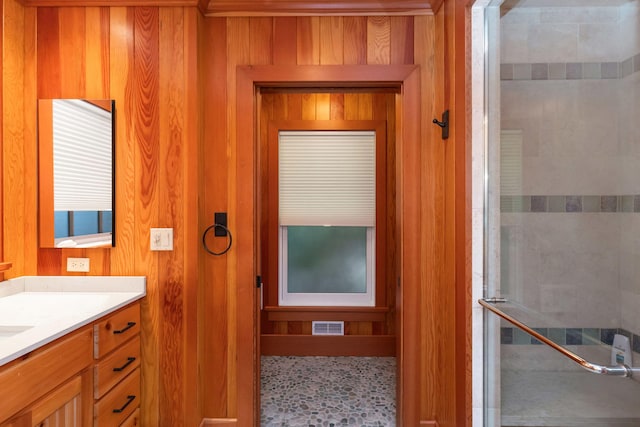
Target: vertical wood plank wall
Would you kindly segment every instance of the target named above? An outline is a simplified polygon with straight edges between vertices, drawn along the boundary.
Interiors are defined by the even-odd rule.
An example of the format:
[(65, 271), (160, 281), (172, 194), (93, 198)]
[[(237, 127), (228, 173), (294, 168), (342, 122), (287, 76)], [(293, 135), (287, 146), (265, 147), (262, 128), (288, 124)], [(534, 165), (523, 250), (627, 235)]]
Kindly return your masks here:
[[(198, 90), (197, 36), (202, 17), (195, 8), (169, 7), (96, 7), (28, 8), (13, 0), (5, 0), (3, 4), (4, 31), (3, 72), (3, 201), (6, 208), (2, 210), (4, 259), (13, 262), (13, 268), (4, 274), (6, 278), (24, 275), (67, 275), (66, 257), (89, 257), (92, 275), (143, 275), (147, 277), (147, 296), (142, 305), (142, 382), (142, 426), (196, 426), (201, 419), (197, 403), (197, 320), (198, 160), (200, 117)], [(77, 98), (116, 99), (116, 247), (111, 249), (39, 249), (37, 243), (37, 170), (36, 105), (39, 98)], [(173, 227), (175, 249), (171, 252), (150, 252), (148, 231), (152, 227)]]
[[(395, 190), (396, 186), (395, 171), (396, 89), (370, 90), (359, 89), (348, 91), (334, 89), (329, 91), (301, 89), (290, 91), (273, 89), (261, 94), (260, 113), (260, 151), (259, 160), (260, 180), (259, 185), (261, 220), (266, 221), (266, 209), (278, 209), (269, 205), (269, 179), (277, 179), (277, 171), (269, 170), (268, 154), (268, 129), (271, 120), (340, 120), (381, 120), (385, 122), (387, 129), (385, 158), (387, 159), (385, 167), (387, 180), (384, 192), (390, 194), (386, 199), (385, 235), (384, 257), (379, 257), (379, 263), (384, 263), (384, 280), (379, 280), (381, 287), (376, 297), (376, 307), (386, 309), (380, 320), (345, 321), (345, 335), (395, 335), (395, 285), (397, 274), (395, 238)], [(260, 243), (262, 253), (259, 271), (263, 277), (264, 307), (278, 307), (278, 271), (269, 271), (270, 266), (277, 265), (271, 257), (277, 244), (268, 244), (270, 240), (277, 241), (277, 231), (272, 229), (267, 234), (267, 223), (263, 221), (260, 225), (261, 235)], [(295, 319), (295, 315), (285, 320), (286, 315), (275, 321), (271, 320), (263, 313), (261, 334), (296, 335), (311, 335), (312, 321)]]
[[(37, 8), (23, 7), (18, 0), (3, 0), (1, 103), (2, 107), (2, 237), (4, 260), (14, 262), (6, 276), (65, 274), (66, 257), (90, 257), (92, 275), (146, 275), (148, 295), (143, 305), (143, 367), (142, 426), (197, 426), (202, 418), (237, 418), (239, 403), (252, 397), (238, 395), (237, 322), (236, 266), (256, 260), (239, 260), (232, 251), (227, 256), (215, 257), (204, 254), (200, 245), (201, 232), (213, 222), (213, 212), (228, 212), (231, 230), (243, 197), (237, 190), (236, 66), (249, 65), (418, 64), (421, 68), (421, 150), (417, 166), (422, 176), (419, 226), (422, 250), (442, 254), (442, 259), (430, 260), (429, 265), (452, 263), (444, 257), (444, 240), (452, 237), (445, 227), (445, 151), (437, 129), (429, 122), (443, 111), (443, 88), (433, 82), (442, 78), (444, 24), (442, 16), (221, 17), (203, 18), (195, 7), (87, 7)], [(112, 249), (37, 249), (37, 99), (53, 97), (115, 98), (116, 102), (116, 247)], [(420, 289), (412, 290), (424, 315), (412, 325), (421, 343), (414, 361), (416, 392), (405, 410), (405, 425), (416, 425), (419, 420), (437, 420), (440, 426), (463, 426), (456, 422), (456, 376), (466, 374), (454, 365), (457, 344), (451, 339), (456, 329), (453, 276), (420, 266), (417, 270), (423, 279)], [(149, 227), (174, 227), (174, 252), (149, 252)]]

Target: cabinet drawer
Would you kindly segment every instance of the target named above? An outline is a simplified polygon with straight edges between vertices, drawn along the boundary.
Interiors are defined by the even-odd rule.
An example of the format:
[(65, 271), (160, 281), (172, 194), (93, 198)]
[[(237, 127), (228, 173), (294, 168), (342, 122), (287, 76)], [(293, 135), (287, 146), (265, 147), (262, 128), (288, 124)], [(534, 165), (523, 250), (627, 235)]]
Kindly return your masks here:
[(140, 308), (139, 304), (134, 304), (107, 317), (94, 326), (95, 343), (94, 344), (94, 357), (97, 359), (102, 357), (131, 338), (139, 333), (140, 327)]
[(0, 370), (0, 390), (9, 391), (3, 394), (0, 400), (0, 423), (24, 408), (73, 376), (89, 366), (92, 362), (91, 353), (92, 331), (91, 327), (86, 327), (61, 339), (42, 349), (36, 350), (24, 356), (20, 359)]
[(94, 396), (97, 400), (140, 365), (140, 341), (139, 336), (137, 336), (97, 363), (94, 369)]
[(140, 409), (138, 408), (119, 426), (122, 427), (137, 427), (141, 425), (140, 422)]
[(120, 425), (140, 406), (140, 369), (136, 368), (133, 372), (100, 400), (94, 404), (94, 427), (111, 427)]

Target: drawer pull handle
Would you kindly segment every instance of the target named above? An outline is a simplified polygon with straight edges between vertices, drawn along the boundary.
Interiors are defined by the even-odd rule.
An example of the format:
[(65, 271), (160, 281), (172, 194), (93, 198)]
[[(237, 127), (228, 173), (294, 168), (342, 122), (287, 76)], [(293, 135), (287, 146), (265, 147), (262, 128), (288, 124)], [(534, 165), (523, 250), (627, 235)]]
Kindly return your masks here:
[(128, 357), (126, 363), (120, 367), (117, 367), (113, 368), (113, 371), (116, 372), (120, 372), (124, 370), (128, 366), (136, 360), (136, 358), (134, 357)]
[(136, 397), (135, 395), (128, 395), (127, 398), (128, 399), (127, 401), (121, 408), (117, 409), (113, 409), (113, 413), (122, 413), (126, 408), (129, 404), (131, 404)]
[(119, 330), (114, 330), (113, 333), (116, 334), (121, 334), (125, 332), (129, 329), (136, 325), (136, 322), (129, 322), (126, 324), (128, 325), (123, 328)]

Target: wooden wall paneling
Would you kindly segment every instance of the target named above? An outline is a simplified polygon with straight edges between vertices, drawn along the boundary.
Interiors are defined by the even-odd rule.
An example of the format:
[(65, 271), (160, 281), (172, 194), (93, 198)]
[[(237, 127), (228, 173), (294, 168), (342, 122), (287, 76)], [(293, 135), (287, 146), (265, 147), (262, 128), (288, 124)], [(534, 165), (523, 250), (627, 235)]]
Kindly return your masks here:
[[(455, 112), (454, 124), (455, 158), (455, 187), (453, 192), (455, 199), (455, 288), (456, 324), (455, 328), (456, 340), (456, 424), (465, 427), (472, 426), (472, 372), (471, 303), (472, 299), (471, 248), (472, 227), (471, 222), (471, 146), (470, 105), (471, 77), (469, 71), (471, 67), (470, 11), (473, 1), (453, 1), (454, 12), (448, 11), (449, 26), (453, 26), (453, 30), (447, 34), (454, 39), (447, 43), (453, 46), (453, 54), (450, 60), (454, 68), (445, 72), (445, 78), (450, 79), (453, 93), (450, 98), (454, 101), (452, 108)], [(451, 188), (446, 194), (451, 195)]]
[(414, 17), (409, 16), (390, 17), (390, 64), (414, 64)]
[(316, 97), (316, 109), (315, 107), (316, 113), (315, 120), (330, 120), (330, 93), (317, 93), (315, 99)]
[(110, 99), (110, 70), (111, 66), (110, 61), (110, 15), (108, 7), (87, 7), (85, 13), (87, 33), (85, 43), (86, 61), (85, 74), (86, 88), (85, 97), (88, 99)]
[[(204, 106), (203, 117), (204, 127), (202, 184), (204, 190), (201, 214), (200, 232), (213, 223), (213, 212), (228, 212), (229, 196), (229, 149), (227, 107), (226, 101), (228, 89), (227, 44), (227, 18), (211, 18), (205, 20), (204, 42), (207, 46), (202, 55), (203, 67), (205, 71), (203, 80)], [(228, 346), (233, 333), (226, 325), (229, 314), (228, 298), (230, 283), (228, 276), (228, 256), (213, 256), (203, 252), (203, 266), (199, 280), (199, 286), (204, 294), (198, 309), (205, 314), (200, 335), (200, 354), (202, 374), (199, 385), (203, 415), (207, 417), (228, 417), (228, 396), (229, 388), (235, 386), (229, 383)], [(218, 239), (212, 238), (208, 243), (217, 251), (224, 249)], [(229, 218), (234, 236), (235, 226), (233, 218)]]
[(357, 120), (359, 117), (359, 93), (345, 93), (344, 98), (344, 116), (345, 120)]
[[(244, 115), (254, 118), (253, 103), (255, 96), (253, 88), (245, 93), (237, 94), (236, 87), (237, 75), (236, 66), (250, 64), (250, 25), (249, 18), (229, 18), (227, 28), (228, 34), (227, 85), (230, 89), (227, 94), (227, 99), (229, 140), (228, 153), (228, 188), (229, 202), (227, 206), (231, 228), (235, 230), (234, 249), (226, 254), (228, 261), (228, 279), (229, 283), (227, 327), (229, 332), (228, 351), (228, 417), (250, 414), (254, 420), (256, 415), (253, 373), (238, 369), (238, 365), (242, 366), (242, 360), (250, 357), (253, 364), (253, 336), (244, 336), (245, 330), (241, 325), (251, 322), (255, 314), (252, 310), (244, 316), (238, 316), (238, 304), (253, 308), (251, 294), (245, 295), (247, 273), (252, 276), (255, 270), (251, 264), (255, 262), (252, 244), (254, 238), (253, 209), (253, 187), (240, 186), (241, 180), (237, 176), (252, 177), (254, 172), (253, 155), (253, 136), (247, 140), (246, 130), (237, 126), (238, 115)], [(249, 98), (241, 100), (243, 105), (250, 100), (250, 107), (241, 110), (238, 105), (238, 96)], [(253, 291), (256, 276), (250, 279)], [(253, 128), (256, 124), (252, 121), (248, 126)], [(242, 204), (249, 205), (243, 211)], [(241, 394), (250, 392), (252, 395)]]
[[(38, 184), (35, 172), (38, 168), (37, 135), (37, 57), (36, 53), (37, 47), (37, 21), (36, 8), (28, 7), (24, 9), (24, 68), (23, 72), (24, 78), (23, 83), (24, 105), (24, 141), (25, 171), (31, 171), (35, 173), (28, 173), (25, 179), (23, 190), (24, 194), (25, 212), (24, 241), (38, 242)], [(24, 266), (23, 275), (37, 275), (38, 256), (37, 243), (26, 245), (24, 255)]]
[(135, 268), (136, 238), (136, 191), (135, 127), (136, 123), (135, 105), (133, 91), (135, 83), (134, 74), (134, 34), (135, 8), (115, 7), (110, 9), (110, 18), (109, 45), (110, 49), (109, 68), (110, 97), (115, 100), (116, 122), (115, 163), (116, 167), (115, 182), (115, 246), (111, 250), (111, 272), (115, 275), (129, 275)]
[(59, 98), (80, 98), (86, 96), (86, 46), (85, 41), (87, 37), (86, 24), (86, 8), (82, 7), (62, 7), (58, 9), (59, 25), (58, 29), (59, 33), (60, 75), (60, 92), (55, 95)]
[(202, 70), (199, 55), (200, 37), (203, 27), (203, 17), (196, 8), (184, 8), (184, 50), (185, 100), (184, 119), (185, 123), (184, 136), (184, 193), (183, 201), (184, 223), (183, 275), (184, 287), (183, 296), (184, 318), (183, 325), (185, 338), (182, 350), (183, 358), (184, 426), (196, 426), (202, 418), (202, 412), (198, 398), (200, 394), (198, 387), (199, 369), (198, 346), (198, 329), (202, 327), (198, 315), (198, 301), (199, 269), (198, 256), (201, 252), (201, 243), (199, 231), (199, 195), (201, 186), (199, 168), (202, 157), (199, 152), (203, 139), (203, 111), (201, 99), (202, 87)]
[(344, 44), (343, 51), (343, 63), (346, 65), (362, 65), (366, 64), (367, 58), (367, 17), (363, 16), (345, 16), (343, 24), (344, 33), (343, 40)]
[(344, 120), (344, 93), (330, 93), (330, 120)]
[(24, 15), (25, 8), (16, 0), (5, 0), (3, 4), (3, 33), (2, 86), (4, 102), (2, 113), (3, 117), (2, 137), (3, 145), (3, 192), (4, 260), (14, 263), (12, 269), (6, 273), (6, 277), (21, 276), (29, 267), (25, 264), (26, 253), (33, 244), (25, 239), (26, 228), (25, 195), (22, 190), (28, 179), (35, 179), (35, 174), (26, 174), (24, 145), (26, 142), (24, 128), (24, 107), (25, 103), (23, 90), (25, 78), (24, 73), (25, 56), (23, 35), (25, 26)]
[(297, 65), (316, 65), (320, 63), (320, 30), (319, 17), (315, 16), (309, 17), (297, 17)]
[(273, 35), (274, 31), (273, 24), (273, 18), (269, 17), (254, 17), (256, 18), (250, 18), (249, 24), (250, 52), (249, 64), (271, 64), (273, 60), (271, 55), (274, 51), (273, 44)]
[(302, 116), (302, 120), (317, 120), (317, 93), (304, 93), (302, 96), (301, 106)]
[[(58, 8), (37, 8), (36, 69), (40, 71), (37, 76), (37, 98), (59, 98), (62, 90), (62, 67), (60, 45), (60, 14)], [(37, 273), (41, 275), (61, 275), (63, 258), (62, 251), (55, 249), (38, 249), (37, 254)]]
[(273, 63), (295, 65), (297, 60), (297, 18), (292, 16), (287, 17), (273, 17), (273, 27), (274, 37), (273, 45), (278, 47), (273, 50)]
[[(259, 353), (257, 332), (258, 304), (258, 292), (255, 285), (257, 244), (256, 233), (256, 203), (255, 184), (256, 162), (256, 111), (258, 99), (253, 84), (246, 84), (245, 75), (234, 66), (247, 64), (249, 57), (242, 49), (235, 49), (229, 56), (229, 65), (234, 67), (229, 74), (229, 88), (236, 88), (229, 93), (229, 108), (232, 113), (229, 120), (230, 138), (232, 142), (230, 176), (235, 177), (230, 184), (230, 208), (231, 218), (236, 218), (236, 247), (230, 256), (231, 269), (229, 277), (235, 288), (230, 298), (230, 322), (236, 341), (232, 343), (230, 352), (233, 356), (233, 382), (236, 386), (233, 390), (235, 400), (230, 402), (235, 411), (231, 416), (239, 415), (239, 425), (249, 427), (255, 425), (260, 418), (259, 395)], [(249, 41), (245, 23), (240, 20), (233, 20), (235, 25), (230, 25), (230, 39), (246, 45)], [(250, 122), (243, 122), (248, 118)]]
[[(134, 77), (133, 98), (135, 125), (135, 192), (136, 196), (135, 213), (135, 274), (147, 276), (147, 295), (142, 304), (142, 379), (145, 390), (159, 390), (161, 385), (159, 368), (162, 313), (160, 286), (158, 275), (158, 255), (150, 252), (146, 242), (149, 242), (150, 228), (158, 225), (158, 192), (159, 126), (159, 35), (159, 13), (157, 8), (141, 8), (134, 9), (134, 34), (135, 52), (133, 68)], [(142, 398), (142, 425), (161, 425), (158, 396), (153, 393)]]
[[(441, 372), (452, 372), (455, 379), (455, 348), (451, 340), (442, 339), (454, 335), (455, 313), (450, 309), (453, 305), (454, 287), (452, 276), (447, 275), (447, 249), (445, 241), (448, 237), (446, 215), (446, 184), (450, 166), (446, 161), (446, 143), (442, 140), (440, 131), (425, 121), (424, 131), (431, 143), (424, 146), (423, 176), (423, 212), (429, 212), (428, 217), (422, 217), (425, 228), (422, 243), (427, 253), (434, 253), (437, 257), (424, 264), (426, 280), (423, 284), (422, 306), (435, 308), (432, 315), (424, 318), (422, 324), (422, 340), (423, 366), (421, 420), (437, 419), (443, 425), (455, 425), (455, 418), (452, 418), (455, 399), (455, 382), (450, 380), (451, 376), (444, 376)], [(431, 23), (421, 23), (425, 28), (422, 42), (416, 41), (416, 58), (420, 58), (423, 65), (424, 81), (431, 82), (430, 92), (423, 92), (424, 110), (426, 115), (440, 117), (445, 108), (444, 95), (442, 55), (446, 53), (444, 46), (442, 18), (425, 18)], [(432, 382), (425, 382), (429, 378), (433, 378)], [(432, 198), (424, 199), (430, 193)], [(434, 345), (439, 351), (433, 352)]]
[(390, 18), (382, 16), (373, 16), (368, 18), (367, 27), (367, 64), (390, 64), (391, 47), (390, 44)]
[[(3, 115), (4, 93), (3, 91), (4, 73), (0, 74), (0, 243), (0, 261), (4, 261), (4, 211), (3, 207), (5, 190), (4, 189), (4, 172), (5, 168), (3, 163), (4, 153), (3, 155), (4, 147), (4, 137), (2, 129), (4, 129), (3, 125), (4, 121)], [(4, 42), (4, 23), (3, 25), (4, 18), (0, 22), (0, 70), (4, 70), (4, 62), (3, 58), (4, 54), (4, 50), (3, 46)], [(0, 280), (4, 280), (5, 272), (0, 272)]]
[[(250, 22), (250, 35), (251, 45), (250, 64), (271, 64), (274, 50), (273, 41), (273, 18), (252, 18)], [(260, 221), (260, 193), (258, 188), (254, 187), (254, 191), (256, 191), (254, 211), (253, 213), (258, 215), (253, 217), (254, 225), (254, 241), (261, 242), (263, 228), (259, 227)], [(254, 316), (258, 316), (254, 333), (254, 344), (259, 356), (261, 331), (260, 324), (261, 304), (260, 297), (252, 299), (255, 305), (255, 312)], [(252, 173), (259, 173), (258, 167), (260, 159), (260, 135), (258, 132), (257, 139), (254, 143), (253, 147), (255, 155), (253, 160)], [(258, 126), (262, 120), (261, 93), (256, 91), (254, 104), (255, 106), (257, 123), (253, 126)], [(260, 245), (254, 251), (254, 272), (256, 275), (261, 274), (262, 262)], [(260, 419), (260, 397), (259, 386), (256, 386), (254, 408), (256, 420)], [(257, 366), (257, 372), (261, 371), (260, 363), (261, 363), (260, 357), (256, 357), (255, 362)], [(262, 289), (254, 291), (261, 295)], [(243, 300), (239, 298), (240, 303)]]
[(303, 116), (303, 95), (299, 93), (294, 93), (286, 95), (282, 98), (286, 108), (283, 110), (285, 115), (281, 116), (274, 115), (274, 120), (280, 118), (284, 119), (286, 118), (292, 120), (301, 120)]
[(358, 93), (358, 109), (357, 120), (373, 120), (373, 95), (370, 93)]
[(163, 83), (158, 85), (158, 104), (159, 126), (157, 156), (157, 197), (159, 210), (157, 220), (152, 226), (173, 228), (173, 252), (157, 252), (158, 272), (158, 298), (160, 306), (159, 344), (163, 351), (158, 351), (159, 379), (159, 418), (162, 424), (174, 426), (184, 425), (184, 398), (176, 399), (175, 396), (184, 396), (183, 380), (184, 376), (184, 306), (183, 291), (185, 287), (184, 278), (184, 249), (186, 245), (184, 230), (184, 197), (190, 197), (189, 189), (184, 186), (184, 163), (188, 145), (195, 141), (186, 141), (184, 133), (186, 131), (184, 89), (185, 81), (184, 56), (184, 17), (182, 8), (159, 8), (159, 17), (159, 61), (158, 80)]
[[(442, 185), (442, 213), (447, 220), (441, 225), (444, 255), (442, 276), (439, 278), (440, 288), (436, 298), (446, 307), (454, 308), (440, 311), (437, 332), (440, 336), (455, 336), (458, 320), (456, 310), (456, 283), (455, 258), (456, 226), (455, 213), (457, 209), (455, 205), (456, 193), (456, 166), (457, 138), (454, 130), (447, 141), (442, 141), (444, 171)], [(435, 15), (436, 29), (434, 51), (434, 80), (443, 84), (435, 86), (435, 101), (433, 107), (433, 115), (440, 117), (445, 110), (456, 111), (451, 91), (455, 82), (449, 79), (448, 73), (452, 71), (449, 64), (455, 57), (454, 50), (453, 23), (450, 17), (452, 2), (446, 1), (444, 7)], [(437, 410), (439, 424), (443, 426), (456, 427), (460, 425), (456, 417), (456, 384), (462, 372), (456, 369), (457, 351), (464, 353), (464, 349), (456, 349), (456, 340), (441, 340), (442, 345), (438, 357), (437, 363), (454, 373), (453, 380), (440, 379), (437, 393), (444, 398), (440, 400)], [(432, 128), (434, 141), (441, 140), (441, 132)]]
[(344, 47), (343, 36), (343, 18), (338, 16), (324, 16), (319, 18), (319, 26), (320, 38), (319, 42), (320, 60), (320, 65), (328, 65), (343, 64), (343, 51)]
[[(466, 403), (457, 402), (459, 381), (465, 377), (465, 366), (457, 364), (461, 355), (464, 359), (467, 349), (457, 347), (460, 340), (465, 341), (466, 334), (457, 335), (460, 322), (465, 323), (457, 310), (456, 296), (458, 279), (456, 267), (459, 261), (464, 265), (466, 261), (464, 255), (459, 258), (456, 248), (458, 235), (456, 215), (459, 209), (464, 210), (464, 203), (458, 206), (457, 201), (458, 197), (466, 198), (464, 186), (459, 187), (456, 176), (458, 167), (457, 160), (460, 145), (464, 146), (464, 131), (459, 138), (455, 130), (450, 135), (450, 140), (443, 144), (444, 150), (444, 164), (445, 168), (443, 205), (445, 218), (442, 237), (444, 244), (444, 267), (439, 300), (444, 301), (447, 307), (455, 307), (441, 313), (442, 326), (438, 329), (446, 336), (455, 336), (456, 340), (442, 347), (440, 362), (455, 373), (454, 381), (441, 379), (440, 395), (449, 397), (442, 401), (438, 419), (439, 424), (445, 426), (464, 426), (465, 421), (458, 417), (458, 407)], [(443, 111), (447, 109), (457, 112), (455, 94), (451, 92), (458, 83), (457, 78), (464, 82), (465, 65), (450, 67), (455, 59), (454, 15), (450, 8), (455, 2), (448, 2), (435, 16), (436, 24), (436, 36), (434, 49), (435, 57), (435, 81), (444, 83), (434, 86), (436, 93), (433, 114), (437, 114), (441, 117)], [(459, 120), (464, 124), (464, 110)], [(437, 129), (432, 129), (437, 135), (441, 136)], [(449, 74), (455, 69), (456, 75)], [(458, 119), (453, 119), (451, 123), (456, 123)], [(464, 229), (462, 235), (464, 241)]]
[[(421, 191), (420, 197), (428, 197), (422, 202), (420, 221), (422, 228), (420, 239), (421, 250), (424, 255), (420, 260), (423, 279), (420, 284), (418, 298), (421, 307), (433, 307), (420, 317), (418, 348), (421, 355), (419, 369), (420, 373), (416, 391), (417, 412), (412, 415), (416, 421), (434, 418), (438, 412), (441, 399), (438, 395), (440, 384), (438, 360), (439, 347), (438, 322), (443, 310), (439, 306), (438, 275), (433, 266), (442, 259), (426, 258), (435, 254), (434, 242), (440, 235), (437, 229), (437, 217), (440, 200), (438, 172), (442, 173), (442, 165), (435, 164), (439, 147), (442, 142), (425, 119), (420, 130), (425, 136), (425, 143), (420, 147), (422, 159), (420, 166)], [(415, 62), (421, 65), (421, 77), (423, 82), (433, 82), (434, 74), (434, 54), (433, 49), (436, 35), (435, 22), (431, 17), (420, 17), (415, 19)], [(421, 108), (425, 117), (431, 117), (435, 109), (433, 87), (422, 88), (421, 101)], [(429, 170), (428, 166), (437, 167), (438, 171)], [(431, 306), (435, 301), (437, 306)]]
[[(194, 389), (196, 396), (189, 394), (184, 397), (193, 399), (194, 411), (186, 416), (188, 425), (197, 425), (191, 422), (192, 417), (196, 417), (196, 420), (204, 420), (204, 395), (207, 391), (204, 386), (203, 380), (208, 373), (205, 369), (204, 350), (207, 322), (210, 315), (204, 309), (206, 302), (208, 277), (205, 273), (207, 254), (202, 245), (201, 237), (205, 226), (210, 226), (205, 221), (206, 186), (205, 173), (205, 150), (207, 139), (207, 110), (208, 88), (207, 84), (209, 68), (206, 58), (216, 55), (207, 55), (209, 45), (207, 36), (210, 28), (205, 17), (200, 13), (195, 13), (197, 24), (196, 44), (197, 48), (195, 53), (198, 64), (196, 68), (198, 76), (197, 83), (197, 94), (198, 130), (197, 135), (198, 141), (195, 150), (197, 157), (197, 164), (192, 173), (196, 174), (197, 184), (197, 193), (196, 208), (193, 213), (198, 218), (190, 227), (195, 227), (198, 236), (197, 245), (193, 250), (195, 254), (192, 262), (196, 263), (195, 280), (193, 293), (196, 297), (195, 306), (188, 309), (195, 311), (195, 315), (191, 313), (191, 317), (195, 316), (197, 327), (189, 332), (189, 336), (195, 336), (195, 349), (190, 349), (194, 353), (188, 356), (187, 364), (195, 357), (195, 365), (191, 368), (196, 370)], [(189, 91), (193, 86), (189, 84)]]
[(52, 98), (59, 97), (61, 73), (60, 74), (59, 25), (58, 8), (37, 8), (37, 49), (36, 49), (38, 69), (39, 69), (37, 94), (39, 98)]

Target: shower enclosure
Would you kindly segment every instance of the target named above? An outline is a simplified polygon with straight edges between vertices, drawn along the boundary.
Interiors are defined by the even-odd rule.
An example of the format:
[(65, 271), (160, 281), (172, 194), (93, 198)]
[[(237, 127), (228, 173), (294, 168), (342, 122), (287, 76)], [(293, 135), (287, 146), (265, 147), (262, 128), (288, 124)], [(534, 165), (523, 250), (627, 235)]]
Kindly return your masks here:
[[(485, 93), (486, 135), (485, 168), (487, 175), (485, 199), (484, 251), (485, 297), (487, 306), (513, 321), (504, 320), (489, 309), (485, 310), (485, 415), (484, 426), (640, 426), (640, 369), (632, 373), (634, 367), (640, 367), (640, 0), (509, 0), (492, 2), (485, 8)], [(585, 361), (596, 374), (578, 363)], [(622, 347), (628, 343), (630, 352), (625, 354)]]

